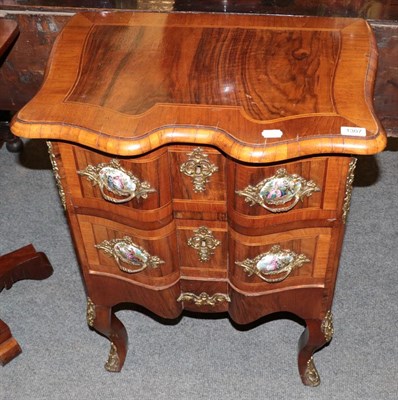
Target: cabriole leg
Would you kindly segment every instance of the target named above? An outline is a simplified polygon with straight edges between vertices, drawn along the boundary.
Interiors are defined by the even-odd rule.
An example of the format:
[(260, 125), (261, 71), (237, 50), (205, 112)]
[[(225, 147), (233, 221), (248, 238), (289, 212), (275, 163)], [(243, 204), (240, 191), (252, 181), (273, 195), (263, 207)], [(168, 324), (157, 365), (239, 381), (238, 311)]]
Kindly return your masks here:
[(306, 328), (299, 340), (298, 357), (298, 365), (300, 376), (304, 385), (315, 387), (320, 384), (320, 378), (314, 363), (313, 356), (314, 352), (322, 347), (331, 340), (333, 333), (333, 324), (332, 313), (328, 311), (323, 320), (306, 320)]
[(126, 356), (128, 345), (128, 339), (126, 330), (123, 324), (115, 315), (112, 311), (112, 308), (108, 306), (96, 305), (88, 298), (87, 307), (87, 321), (89, 326), (105, 336), (110, 340), (111, 344), (110, 352), (105, 367), (109, 372), (120, 372), (123, 366)]

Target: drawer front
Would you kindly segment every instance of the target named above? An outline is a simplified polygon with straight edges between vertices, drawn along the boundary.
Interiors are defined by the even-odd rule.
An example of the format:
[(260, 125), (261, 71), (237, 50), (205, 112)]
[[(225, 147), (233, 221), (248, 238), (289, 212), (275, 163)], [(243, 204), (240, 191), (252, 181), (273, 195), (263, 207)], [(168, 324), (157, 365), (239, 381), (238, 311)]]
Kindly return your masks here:
[(144, 156), (133, 158), (118, 158), (88, 150), (77, 146), (62, 143), (58, 143), (58, 147), (62, 160), (68, 187), (72, 202), (80, 205), (84, 204), (90, 207), (103, 209), (118, 208), (119, 212), (138, 211), (154, 211), (171, 204), (171, 196), (168, 169), (168, 155), (166, 149), (161, 149)]
[(237, 289), (247, 292), (263, 292), (303, 286), (314, 287), (324, 287), (327, 274), (333, 273), (335, 257), (332, 253), (332, 242), (333, 228), (308, 228), (261, 236), (244, 236), (230, 229), (229, 264), (229, 277), (231, 282)]
[(193, 146), (169, 146), (170, 170), (172, 189), (174, 215), (178, 218), (191, 218), (196, 213), (197, 219), (201, 219), (201, 213), (226, 213), (225, 168), (225, 160), (223, 155), (214, 149), (206, 146), (195, 147)]
[(89, 273), (115, 277), (145, 286), (161, 288), (171, 285), (179, 279), (178, 256), (175, 224), (172, 223), (163, 228), (149, 232), (132, 228), (103, 218), (81, 215), (77, 215), (78, 222), (89, 267)]
[(142, 306), (161, 317), (166, 318), (176, 318), (182, 313), (182, 304), (176, 301), (181, 292), (179, 281), (164, 288), (151, 287), (143, 285), (131, 284), (131, 281), (122, 280), (115, 276), (96, 274), (89, 274), (85, 282), (88, 289), (88, 293), (91, 300), (96, 304), (112, 307), (121, 303), (134, 303)]
[(239, 227), (251, 228), (255, 235), (257, 228), (292, 222), (315, 220), (336, 220), (341, 218), (347, 175), (351, 158), (347, 157), (315, 157), (293, 162), (268, 166), (251, 166), (227, 160), (228, 180), (228, 215), (235, 229), (239, 230)]
[(203, 221), (193, 221), (176, 220), (179, 251), (179, 262), (184, 276), (215, 277), (226, 278), (227, 266), (228, 236), (227, 233), (227, 225), (225, 222)]

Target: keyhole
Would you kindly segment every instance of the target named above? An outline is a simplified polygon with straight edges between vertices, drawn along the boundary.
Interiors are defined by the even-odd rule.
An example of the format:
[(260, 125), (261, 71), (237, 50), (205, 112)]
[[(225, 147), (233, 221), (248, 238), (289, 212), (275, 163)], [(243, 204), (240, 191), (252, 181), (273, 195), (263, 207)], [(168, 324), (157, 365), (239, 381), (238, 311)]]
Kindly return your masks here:
[(206, 247), (206, 242), (207, 241), (203, 240), (201, 242), (201, 247)]
[(196, 165), (195, 172), (197, 174), (201, 174), (202, 170), (202, 169), (201, 165)]

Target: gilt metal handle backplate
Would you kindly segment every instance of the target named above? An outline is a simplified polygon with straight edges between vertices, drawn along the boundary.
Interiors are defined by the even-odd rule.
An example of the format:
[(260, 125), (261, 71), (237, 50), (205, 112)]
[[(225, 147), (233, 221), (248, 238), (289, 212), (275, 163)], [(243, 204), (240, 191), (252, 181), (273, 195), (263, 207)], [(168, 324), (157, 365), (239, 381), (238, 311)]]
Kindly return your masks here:
[[(146, 269), (147, 268), (157, 268), (161, 264), (165, 262), (158, 257), (150, 255), (146, 250), (134, 243), (130, 237), (126, 236), (120, 239), (106, 240), (99, 244), (95, 245), (96, 248), (102, 250), (108, 255), (113, 257), (122, 271), (128, 273), (137, 273)], [(122, 265), (123, 263), (133, 267), (133, 268)]]
[[(78, 171), (79, 175), (85, 176), (92, 182), (93, 186), (98, 185), (102, 195), (105, 200), (115, 203), (124, 203), (136, 198), (147, 198), (149, 192), (155, 192), (156, 190), (152, 188), (148, 182), (142, 181), (142, 182), (130, 172), (124, 169), (116, 159), (112, 159), (109, 163), (101, 163), (95, 166), (89, 164), (84, 170)], [(109, 195), (104, 190), (122, 197), (121, 199), (116, 198)]]
[[(304, 196), (308, 197), (320, 190), (314, 181), (310, 180), (308, 181), (296, 174), (288, 174), (285, 168), (281, 168), (276, 171), (276, 174), (259, 182), (255, 187), (250, 185), (241, 191), (235, 191), (239, 195), (245, 197), (245, 201), (251, 206), (258, 204), (267, 210), (274, 213), (285, 212), (290, 210), (295, 207), (299, 200), (303, 200)], [(288, 204), (279, 208), (278, 206)]]
[(208, 155), (199, 147), (188, 154), (188, 160), (180, 165), (180, 171), (186, 175), (192, 178), (194, 192), (204, 192), (206, 188), (206, 185), (209, 181), (209, 177), (214, 173), (218, 171), (218, 167), (210, 162), (208, 159)]
[(222, 243), (215, 238), (212, 232), (206, 226), (202, 226), (195, 230), (194, 231), (194, 236), (188, 239), (188, 245), (196, 250), (200, 261), (203, 262), (209, 261), (215, 250), (217, 246), (218, 246)]
[(311, 262), (304, 254), (297, 254), (290, 250), (282, 250), (279, 245), (275, 245), (267, 252), (259, 255), (253, 259), (247, 259), (241, 262), (238, 261), (234, 263), (244, 269), (248, 276), (256, 275), (266, 282), (271, 283), (275, 283), (280, 282), (287, 278), (292, 271), (301, 267), (304, 263)]

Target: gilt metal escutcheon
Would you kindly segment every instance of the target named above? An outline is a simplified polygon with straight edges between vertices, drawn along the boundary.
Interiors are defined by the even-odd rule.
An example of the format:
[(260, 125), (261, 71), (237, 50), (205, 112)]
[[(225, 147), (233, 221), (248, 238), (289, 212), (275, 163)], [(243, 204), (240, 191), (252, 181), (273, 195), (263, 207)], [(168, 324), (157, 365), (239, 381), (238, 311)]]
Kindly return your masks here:
[(197, 147), (190, 153), (188, 153), (188, 160), (180, 165), (180, 171), (186, 175), (192, 178), (194, 192), (204, 192), (206, 189), (206, 185), (209, 181), (210, 176), (214, 173), (218, 171), (218, 167), (210, 162), (208, 159), (208, 155), (199, 147)]
[(204, 226), (202, 226), (195, 230), (194, 231), (194, 236), (188, 239), (188, 245), (196, 250), (200, 261), (203, 262), (209, 261), (211, 257), (214, 253), (214, 250), (222, 243), (215, 238), (211, 230)]

